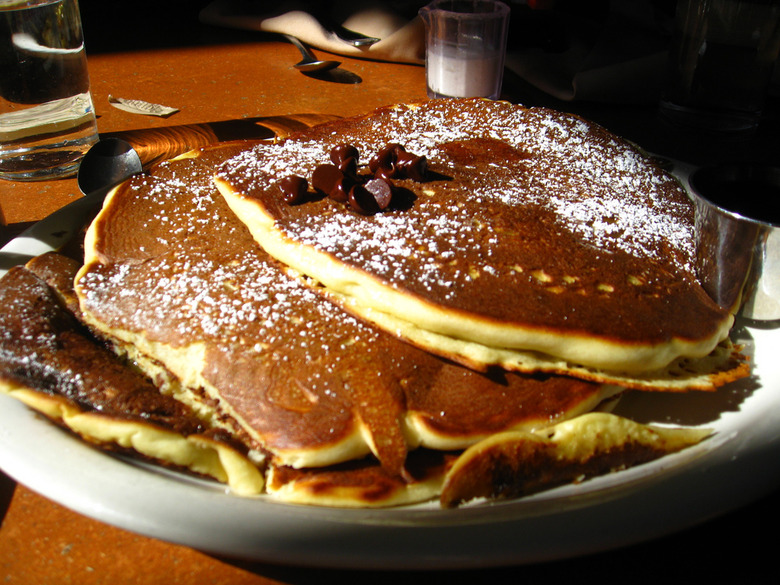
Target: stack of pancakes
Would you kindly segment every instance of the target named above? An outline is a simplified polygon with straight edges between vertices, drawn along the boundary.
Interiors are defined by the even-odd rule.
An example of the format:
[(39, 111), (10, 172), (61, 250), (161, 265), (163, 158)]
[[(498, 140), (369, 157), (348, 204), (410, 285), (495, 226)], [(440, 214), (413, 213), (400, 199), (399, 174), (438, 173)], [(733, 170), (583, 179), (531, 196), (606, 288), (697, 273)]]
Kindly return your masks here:
[[(480, 100), (449, 100), (381, 109), (367, 116), (313, 127), (276, 142), (208, 148), (166, 163), (115, 188), (85, 235), (83, 260), (72, 293), (64, 282), (48, 280), (61, 299), (76, 297), (79, 307), (64, 303), (122, 361), (141, 371), (162, 396), (185, 409), (174, 419), (197, 419), (199, 427), (185, 432), (170, 418), (141, 418), (178, 437), (171, 448), (138, 450), (152, 459), (216, 477), (240, 493), (267, 493), (284, 501), (343, 506), (395, 505), (439, 498), (445, 506), (479, 497), (514, 496), (647, 460), (700, 441), (708, 431), (652, 428), (594, 410), (629, 388), (655, 390), (713, 389), (748, 373), (727, 337), (733, 318), (708, 299), (694, 277), (691, 205), (677, 183), (637, 150), (589, 122), (557, 113)], [(5, 389), (30, 386), (23, 370), (4, 365)], [(209, 467), (183, 455), (194, 443), (219, 462)], [(73, 406), (79, 412), (104, 410), (100, 403), (86, 400)], [(98, 430), (74, 428), (63, 416), (51, 415), (93, 441)], [(44, 353), (42, 369), (59, 367)]]
[[(678, 182), (631, 145), (587, 121), (547, 110), (526, 109), (504, 103), (448, 101), (388, 108), (366, 117), (319, 126), (292, 141), (260, 146), (225, 163), (217, 178), (220, 191), (257, 240), (270, 254), (343, 296), (353, 310), (426, 347), (474, 365), (497, 365), (519, 371), (546, 370), (654, 388), (681, 359), (706, 357), (728, 334), (734, 318), (705, 295), (694, 274), (693, 206)], [(391, 143), (428, 160), (428, 177), (421, 181), (403, 177), (391, 180), (402, 195), (399, 208), (365, 216), (327, 198), (287, 206), (279, 195), (279, 182), (291, 174), (306, 178), (343, 142), (355, 147), (365, 163)]]

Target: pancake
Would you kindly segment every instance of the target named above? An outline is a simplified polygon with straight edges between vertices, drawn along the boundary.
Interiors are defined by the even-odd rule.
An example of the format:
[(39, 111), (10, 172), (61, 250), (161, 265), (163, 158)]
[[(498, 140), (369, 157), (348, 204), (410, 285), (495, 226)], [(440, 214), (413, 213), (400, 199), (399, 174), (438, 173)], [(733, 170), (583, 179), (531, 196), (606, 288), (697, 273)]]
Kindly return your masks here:
[[(484, 100), (434, 100), (423, 103), (385, 107), (365, 116), (327, 123), (239, 154), (221, 166), (215, 182), (231, 208), (270, 255), (324, 287), (345, 309), (412, 343), (475, 368), (499, 367), (521, 371), (549, 371), (647, 389), (711, 389), (749, 373), (727, 338), (734, 317), (714, 304), (697, 281), (694, 267), (693, 206), (679, 183), (638, 149), (596, 125), (573, 115)], [(323, 179), (325, 166), (341, 164), (350, 180)], [(310, 183), (293, 197), (289, 183), (295, 176)], [(344, 186), (353, 193), (344, 203)], [(392, 147), (396, 163), (387, 162)]]
[[(443, 451), (461, 450), (503, 430), (532, 430), (588, 412), (623, 389), (559, 376), (530, 376), (496, 370), (478, 373), (403, 342), (349, 314), (268, 256), (224, 202), (212, 181), (215, 150), (162, 164), (149, 176), (134, 177), (112, 191), (86, 235), (84, 264), (76, 279), (76, 290), (84, 321), (155, 379), (175, 379), (165, 386), (213, 427), (226, 430), (254, 450), (267, 454), (272, 481), (267, 488), (280, 498), (311, 503), (322, 500), (302, 487), (301, 475), (319, 468), (334, 476), (332, 466), (359, 462), (370, 471), (338, 476), (345, 478), (380, 473), (392, 487), (379, 500), (347, 485), (336, 490), (341, 505), (384, 505), (434, 497), (441, 484), (445, 460), (439, 455), (438, 472), (418, 481), (407, 467), (409, 452), (423, 448)], [(296, 480), (281, 480), (296, 469)]]
[(236, 494), (249, 495), (263, 491), (264, 477), (246, 448), (226, 433), (210, 429), (188, 408), (172, 398), (162, 395), (152, 381), (126, 365), (99, 343), (82, 325), (68, 307), (66, 300), (72, 297), (72, 282), (78, 264), (63, 256), (48, 254), (31, 261), (27, 267), (13, 267), (0, 281), (0, 362), (0, 392), (21, 401), (63, 427), (102, 449), (136, 456), (155, 463), (227, 483)]
[(487, 498), (491, 500), (517, 498), (564, 484), (580, 482), (585, 479), (634, 466), (697, 444), (712, 433), (706, 428), (671, 428), (645, 425), (607, 413), (594, 412), (533, 432), (515, 432), (499, 433), (467, 449), (448, 470), (440, 498), (443, 507), (453, 507), (478, 498)]

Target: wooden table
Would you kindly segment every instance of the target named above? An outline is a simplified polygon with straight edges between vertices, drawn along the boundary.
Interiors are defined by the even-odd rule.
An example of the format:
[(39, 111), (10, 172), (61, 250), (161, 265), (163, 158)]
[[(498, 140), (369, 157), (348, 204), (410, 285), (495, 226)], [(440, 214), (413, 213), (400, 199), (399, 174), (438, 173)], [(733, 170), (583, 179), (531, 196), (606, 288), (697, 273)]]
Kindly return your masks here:
[[(380, 583), (511, 583), (599, 578), (607, 582), (618, 579), (633, 583), (701, 581), (731, 577), (733, 583), (759, 583), (768, 575), (776, 576), (773, 537), (768, 539), (762, 528), (772, 531), (780, 518), (777, 506), (779, 491), (741, 510), (655, 542), (589, 557), (539, 565), (468, 571), (413, 572), (409, 573), (320, 570), (236, 562), (134, 534), (79, 515), (45, 499), (0, 473), (0, 580), (6, 583), (145, 584), (222, 584), (319, 583), (327, 579)], [(424, 70), (417, 66), (381, 63), (343, 58), (344, 68), (362, 77), (362, 84), (332, 83), (304, 76), (289, 66), (299, 59), (295, 48), (274, 38), (236, 34), (237, 41), (128, 52), (98, 52), (88, 56), (93, 91), (101, 134), (205, 124), (261, 118), (268, 122), (291, 114), (342, 115), (360, 114), (383, 104), (425, 98)], [(2, 243), (29, 225), (81, 196), (73, 179), (36, 183), (0, 182), (0, 209), (5, 223), (0, 229)], [(179, 108), (180, 112), (166, 119), (129, 114), (108, 105), (108, 95), (149, 101)], [(617, 131), (640, 132), (649, 126), (646, 112), (638, 114), (618, 108), (598, 108), (589, 113), (603, 115), (605, 121), (613, 120)], [(534, 93), (508, 96), (528, 104)]]

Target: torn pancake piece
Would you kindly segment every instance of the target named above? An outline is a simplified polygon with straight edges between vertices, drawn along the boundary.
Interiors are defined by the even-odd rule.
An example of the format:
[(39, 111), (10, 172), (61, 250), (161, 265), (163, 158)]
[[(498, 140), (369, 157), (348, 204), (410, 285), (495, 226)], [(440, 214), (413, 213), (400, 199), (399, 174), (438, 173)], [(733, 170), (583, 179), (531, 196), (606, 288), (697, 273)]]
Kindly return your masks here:
[(594, 412), (533, 432), (515, 432), (499, 433), (467, 449), (455, 462), (447, 474), (440, 498), (443, 507), (453, 507), (477, 498), (500, 499), (517, 498), (547, 489), (624, 469), (659, 458), (697, 444), (711, 434), (711, 430), (695, 428), (670, 428), (645, 425), (608, 413)]
[[(253, 495), (263, 491), (264, 477), (257, 461), (250, 460), (248, 449), (230, 437), (210, 429), (183, 405), (168, 396), (163, 396), (150, 380), (123, 363), (94, 338), (61, 303), (61, 299), (71, 297), (72, 290), (55, 291), (37, 274), (25, 267), (13, 267), (0, 281), (0, 304), (4, 309), (0, 316), (0, 392), (19, 400), (56, 423), (105, 450), (126, 453), (169, 467), (212, 478), (227, 484), (236, 494)], [(32, 266), (61, 284), (72, 283), (76, 266), (57, 254), (48, 254), (30, 261)], [(73, 270), (63, 272), (69, 264)]]
[[(554, 372), (561, 366), (573, 376), (586, 369), (634, 375), (661, 370), (678, 358), (698, 359), (708, 355), (727, 337), (734, 318), (709, 299), (694, 275), (693, 206), (678, 181), (632, 145), (577, 116), (484, 100), (433, 100), (423, 103), (384, 107), (366, 116), (340, 120), (294, 134), (274, 144), (262, 144), (222, 164), (215, 181), (230, 206), (269, 254), (361, 307), (364, 318), (384, 314), (411, 323), (417, 330), (436, 334), (410, 341), (429, 344), (426, 349), (460, 359), (464, 354), (437, 346), (437, 335), (487, 349), (463, 358), (508, 366), (500, 360), (507, 350), (548, 357)], [(357, 152), (357, 171), (345, 171), (363, 190), (380, 176), (392, 186), (393, 199), (383, 208), (362, 209), (342, 194), (358, 187), (320, 180), (321, 171), (345, 144)], [(397, 164), (386, 171), (374, 161), (393, 143), (428, 162), (424, 177), (400, 172)], [(290, 204), (280, 186), (289, 176), (311, 180), (307, 193)], [(403, 336), (403, 329), (386, 329)]]

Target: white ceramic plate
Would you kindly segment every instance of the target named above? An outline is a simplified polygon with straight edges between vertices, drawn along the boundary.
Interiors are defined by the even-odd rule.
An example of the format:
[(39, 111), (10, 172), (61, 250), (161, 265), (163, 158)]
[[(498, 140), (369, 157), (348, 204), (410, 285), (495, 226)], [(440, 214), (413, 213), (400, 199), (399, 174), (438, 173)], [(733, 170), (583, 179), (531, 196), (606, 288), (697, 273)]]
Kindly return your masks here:
[[(434, 504), (387, 510), (341, 510), (284, 505), (264, 498), (237, 498), (217, 483), (196, 480), (100, 452), (61, 430), (8, 396), (0, 396), (0, 467), (14, 479), (50, 499), (87, 516), (131, 531), (220, 555), (267, 562), (346, 568), (436, 568), (481, 567), (549, 560), (605, 550), (671, 533), (748, 503), (780, 485), (780, 363), (780, 331), (740, 325), (735, 333), (754, 356), (754, 376), (715, 392), (678, 395), (630, 394), (620, 402), (618, 412), (640, 421), (713, 428), (717, 433), (701, 445), (635, 468), (516, 501), (441, 511)], [(90, 203), (83, 198), (44, 220), (0, 250), (0, 272), (33, 256), (58, 247), (77, 231), (89, 211)]]

